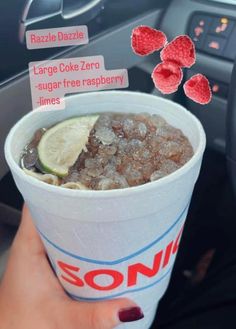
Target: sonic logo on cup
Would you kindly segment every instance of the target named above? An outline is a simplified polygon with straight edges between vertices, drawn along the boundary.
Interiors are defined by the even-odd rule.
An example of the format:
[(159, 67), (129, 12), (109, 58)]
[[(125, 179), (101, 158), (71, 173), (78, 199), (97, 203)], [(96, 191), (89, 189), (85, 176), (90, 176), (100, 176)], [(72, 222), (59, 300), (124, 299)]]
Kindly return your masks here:
[[(176, 254), (179, 247), (179, 244), (183, 229), (182, 227), (176, 238), (171, 241), (162, 249), (157, 251), (153, 256), (152, 266), (140, 262), (136, 262), (129, 264), (125, 267), (119, 267), (122, 269), (106, 268), (97, 268), (81, 274), (82, 270), (82, 266), (76, 266), (60, 260), (56, 261), (60, 272), (58, 274), (61, 280), (77, 288), (88, 287), (98, 291), (111, 291), (123, 285), (127, 288), (132, 288), (139, 284), (140, 277), (145, 277), (151, 279), (156, 278), (161, 271), (161, 269), (167, 268), (173, 258)], [(105, 285), (98, 282), (98, 278), (102, 276), (106, 276), (110, 279), (105, 281)]]

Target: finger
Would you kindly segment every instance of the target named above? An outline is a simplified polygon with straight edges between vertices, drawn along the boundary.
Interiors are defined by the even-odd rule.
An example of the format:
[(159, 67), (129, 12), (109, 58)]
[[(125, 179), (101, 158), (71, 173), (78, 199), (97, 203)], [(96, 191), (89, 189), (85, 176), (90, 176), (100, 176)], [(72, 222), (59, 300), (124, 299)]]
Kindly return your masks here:
[(30, 213), (28, 207), (24, 204), (22, 211), (21, 223), (18, 230), (16, 237), (13, 244), (13, 248), (14, 248), (16, 244), (17, 248), (19, 248), (19, 246), (26, 248), (30, 250), (31, 254), (40, 254), (45, 253), (43, 244), (42, 243), (34, 224)]
[(97, 302), (92, 303), (71, 301), (69, 308), (69, 318), (73, 320), (74, 326), (71, 328), (101, 329), (111, 329), (115, 327), (123, 322), (130, 322), (139, 320), (144, 317), (142, 310), (133, 302), (127, 299), (123, 298), (124, 299), (116, 299), (107, 301)]
[[(40, 278), (41, 282), (43, 282), (43, 288), (41, 288), (41, 292), (44, 290), (53, 292), (58, 291), (60, 292), (63, 291), (61, 286), (58, 280), (56, 280), (54, 273), (52, 270), (46, 257), (46, 253), (42, 242), (36, 229), (31, 216), (29, 210), (25, 204), (22, 211), (21, 225), (20, 225), (12, 246), (8, 262), (8, 266), (9, 272), (13, 273), (17, 272), (17, 275), (23, 277), (25, 282), (25, 277), (28, 277), (30, 272), (31, 278), (31, 282), (27, 282), (28, 286), (33, 283)], [(34, 282), (33, 277), (35, 280)]]

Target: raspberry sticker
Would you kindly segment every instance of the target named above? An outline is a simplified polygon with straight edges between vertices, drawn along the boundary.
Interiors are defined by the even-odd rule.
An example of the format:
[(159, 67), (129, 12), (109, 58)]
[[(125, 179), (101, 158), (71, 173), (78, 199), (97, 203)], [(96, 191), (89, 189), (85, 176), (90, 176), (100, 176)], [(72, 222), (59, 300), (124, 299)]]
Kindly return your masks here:
[[(155, 67), (151, 76), (155, 86), (162, 94), (170, 94), (176, 92), (182, 80), (183, 76), (182, 68), (189, 68), (196, 62), (196, 52), (194, 43), (188, 35), (180, 35), (166, 45), (167, 39), (163, 32), (147, 26), (138, 26), (132, 32), (131, 41), (131, 45), (134, 52), (135, 53), (141, 56), (148, 55), (164, 47), (160, 54), (162, 62)], [(207, 104), (211, 101), (212, 95), (208, 79), (203, 74), (196, 74), (184, 84), (184, 91), (187, 97), (200, 104)]]
[(186, 95), (188, 97), (194, 101), (202, 105), (207, 104), (211, 101), (212, 95), (208, 79), (203, 75), (201, 74), (197, 74), (193, 76), (187, 81), (186, 81), (183, 87)]
[(162, 50), (160, 55), (162, 61), (171, 61), (176, 63), (181, 67), (186, 67), (190, 68), (195, 62), (196, 61), (195, 46), (191, 39), (191, 38), (186, 35), (182, 35), (177, 37), (172, 41), (166, 45), (164, 49)]
[(142, 56), (145, 56), (150, 54), (163, 48), (167, 41), (166, 35), (161, 31), (152, 28), (147, 26), (140, 26), (134, 29), (133, 28), (131, 39), (131, 45), (133, 50), (135, 54)]
[(152, 73), (152, 78), (156, 88), (164, 94), (169, 94), (174, 92), (177, 91), (178, 87), (182, 81), (183, 75), (181, 68), (176, 64), (172, 62), (165, 62), (158, 64), (154, 69)]

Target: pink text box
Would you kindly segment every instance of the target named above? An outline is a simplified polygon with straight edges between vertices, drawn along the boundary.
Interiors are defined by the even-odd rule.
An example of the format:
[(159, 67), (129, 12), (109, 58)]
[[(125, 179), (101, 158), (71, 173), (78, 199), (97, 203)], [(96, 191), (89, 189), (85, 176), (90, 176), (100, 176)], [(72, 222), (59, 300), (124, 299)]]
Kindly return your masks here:
[(79, 45), (86, 44), (89, 42), (87, 26), (83, 25), (84, 26), (74, 26), (48, 29), (32, 30), (26, 32), (26, 43), (28, 49), (36, 49), (45, 48), (58, 47), (75, 45)]
[(126, 69), (110, 70), (106, 70), (104, 66), (104, 57), (99, 55), (99, 56), (82, 57), (34, 62), (29, 63), (30, 79), (33, 109), (38, 111), (59, 110), (65, 108), (64, 95), (66, 94), (102, 90), (122, 88), (127, 88), (129, 84), (128, 79), (128, 73)]

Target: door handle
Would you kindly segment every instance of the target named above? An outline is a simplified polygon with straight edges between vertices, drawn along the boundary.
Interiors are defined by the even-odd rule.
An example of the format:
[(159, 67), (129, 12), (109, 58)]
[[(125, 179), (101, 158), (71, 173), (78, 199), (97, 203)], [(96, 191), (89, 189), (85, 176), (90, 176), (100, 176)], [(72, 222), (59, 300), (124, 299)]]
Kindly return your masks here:
[(62, 11), (62, 17), (65, 19), (70, 19), (75, 17), (80, 16), (94, 10), (97, 10), (98, 6), (100, 8), (102, 8), (104, 1), (105, 0), (92, 0), (82, 1), (86, 4), (79, 4), (80, 1), (77, 1), (78, 5), (77, 7), (76, 5), (76, 1), (75, 4), (71, 6), (67, 4), (66, 6), (66, 2), (68, 0), (63, 0)]
[(27, 27), (33, 24), (43, 21), (61, 14), (62, 12), (62, 0), (27, 0), (24, 6), (21, 17), (20, 21), (19, 32), (19, 39), (21, 43), (24, 43), (25, 37), (25, 32)]
[(105, 0), (82, 0), (84, 1), (76, 0), (27, 0), (23, 9), (20, 22), (19, 31), (19, 39), (21, 43), (25, 43), (25, 34), (27, 27), (34, 24), (54, 17), (59, 15), (65, 20), (83, 16), (88, 21), (96, 16), (103, 7)]

